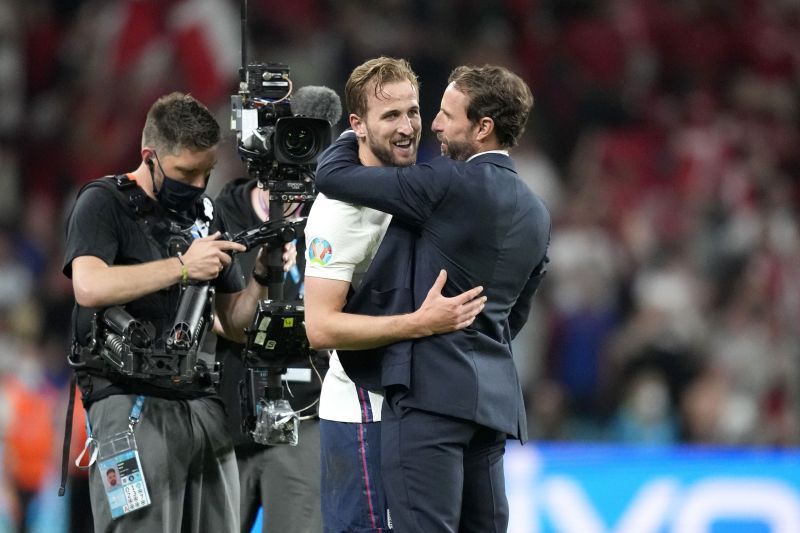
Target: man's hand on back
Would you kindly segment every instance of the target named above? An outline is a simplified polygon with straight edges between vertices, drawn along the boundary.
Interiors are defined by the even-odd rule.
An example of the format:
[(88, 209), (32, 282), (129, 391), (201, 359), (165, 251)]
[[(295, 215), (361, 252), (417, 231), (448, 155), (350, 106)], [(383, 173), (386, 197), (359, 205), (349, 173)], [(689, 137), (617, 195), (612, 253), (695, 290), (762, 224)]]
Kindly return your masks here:
[(414, 313), (422, 328), (426, 329), (428, 334), (434, 334), (447, 333), (465, 328), (471, 324), (484, 307), (487, 297), (478, 295), (483, 291), (483, 287), (476, 287), (453, 297), (446, 297), (441, 294), (447, 279), (446, 271), (442, 270), (428, 293), (424, 302)]

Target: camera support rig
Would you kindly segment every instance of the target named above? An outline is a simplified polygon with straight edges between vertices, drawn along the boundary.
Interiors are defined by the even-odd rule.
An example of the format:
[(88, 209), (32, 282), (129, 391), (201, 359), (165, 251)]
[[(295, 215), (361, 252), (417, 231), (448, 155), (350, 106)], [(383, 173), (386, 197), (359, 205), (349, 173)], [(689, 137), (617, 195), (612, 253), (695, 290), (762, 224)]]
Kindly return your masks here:
[[(270, 299), (259, 301), (251, 327), (245, 330), (246, 344), (242, 354), (246, 369), (245, 379), (239, 384), (241, 405), (244, 414), (243, 429), (251, 434), (256, 442), (263, 444), (297, 444), (299, 435), (299, 418), (283, 396), (282, 377), (288, 366), (304, 363), (311, 353), (303, 321), (304, 310), (303, 306), (280, 302), (283, 296), (281, 282), (269, 282)], [(282, 261), (282, 245), (292, 241), (305, 224), (305, 218), (291, 221), (279, 218), (225, 238), (244, 245), (249, 250), (262, 244), (270, 244), (278, 253), (278, 261)], [(282, 263), (273, 263), (269, 255), (269, 279), (283, 279)]]
[(258, 303), (251, 327), (245, 331), (246, 341), (242, 356), (246, 369), (245, 377), (239, 385), (243, 417), (243, 430), (250, 433), (257, 443), (271, 445), (284, 444), (297, 445), (299, 438), (299, 418), (283, 394), (283, 376), (289, 366), (304, 364), (312, 353), (305, 332), (303, 306), (283, 302), (283, 245), (294, 240), (304, 227), (306, 219), (290, 220), (283, 219), (283, 202), (279, 195), (270, 194), (269, 220), (254, 228), (249, 229), (232, 236), (229, 240), (243, 244), (249, 249), (262, 244), (272, 245), (267, 253), (267, 259), (269, 300), (263, 300)]
[[(298, 210), (314, 201), (315, 193), (313, 182), (317, 157), (332, 141), (332, 123), (339, 119), (330, 114), (319, 115), (312, 106), (303, 114), (295, 114), (291, 107), (292, 87), (288, 65), (277, 63), (247, 63), (247, 0), (241, 0), (241, 60), (239, 92), (231, 97), (231, 127), (237, 134), (237, 151), (247, 167), (247, 174), (256, 179), (259, 188), (269, 191), (268, 223), (233, 237), (261, 241), (260, 233), (274, 230), (284, 236), (273, 242), (267, 256), (269, 299), (259, 303), (251, 328), (246, 331), (247, 337), (243, 358), (246, 369), (245, 380), (240, 383), (240, 394), (245, 417), (243, 424), (257, 442), (265, 444), (296, 444), (299, 418), (283, 397), (282, 377), (288, 367), (308, 364), (312, 354), (305, 332), (303, 306), (284, 302), (283, 281), (283, 243), (289, 242), (288, 233), (294, 232), (305, 222), (288, 222), (284, 220), (285, 206), (298, 203)], [(298, 108), (302, 107), (298, 92)], [(254, 402), (263, 389), (263, 395)]]

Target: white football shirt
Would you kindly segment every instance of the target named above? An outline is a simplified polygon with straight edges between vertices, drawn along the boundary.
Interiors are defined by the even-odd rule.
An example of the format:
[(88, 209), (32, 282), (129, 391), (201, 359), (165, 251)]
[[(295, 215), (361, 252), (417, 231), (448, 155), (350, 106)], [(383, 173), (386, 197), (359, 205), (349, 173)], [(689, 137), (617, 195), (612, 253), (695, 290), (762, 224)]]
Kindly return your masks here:
[[(391, 215), (362, 206), (357, 206), (328, 198), (319, 193), (311, 207), (305, 228), (306, 244), (306, 261), (305, 276), (346, 281), (358, 288), (376, 253), (391, 220)], [(368, 392), (368, 400), (372, 413), (371, 417), (364, 413), (358, 395), (358, 389), (345, 372), (334, 350), (330, 359), (330, 367), (323, 381), (318, 414), (322, 419), (341, 422), (359, 423), (367, 420), (380, 421), (380, 417), (383, 395)]]

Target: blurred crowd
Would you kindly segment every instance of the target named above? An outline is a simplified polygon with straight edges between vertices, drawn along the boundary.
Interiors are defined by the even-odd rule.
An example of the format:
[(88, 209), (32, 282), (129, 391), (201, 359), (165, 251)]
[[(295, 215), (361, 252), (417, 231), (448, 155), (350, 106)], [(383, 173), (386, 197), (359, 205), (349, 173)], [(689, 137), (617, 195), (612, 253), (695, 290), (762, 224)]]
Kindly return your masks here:
[[(512, 153), (521, 174), (546, 201), (554, 217), (549, 270), (528, 325), (514, 345), (528, 404), (532, 438), (662, 444), (685, 443), (788, 446), (800, 444), (800, 327), (800, 165), (798, 105), (800, 101), (800, 3), (794, 0), (367, 0), (340, 2), (332, 0), (248, 1), (248, 61), (289, 63), (294, 86), (325, 85), (340, 93), (352, 67), (379, 54), (408, 58), (421, 79), (421, 107), (426, 126), (436, 113), (449, 71), (458, 64), (502, 63), (524, 76), (537, 99), (524, 142)], [(56, 476), (70, 372), (65, 365), (72, 300), (71, 285), (61, 273), (65, 217), (79, 185), (106, 174), (130, 171), (139, 163), (139, 135), (146, 110), (155, 98), (174, 89), (192, 93), (212, 108), (226, 127), (242, 61), (240, 3), (233, 0), (5, 0), (0, 5), (0, 432), (3, 459), (0, 504), (16, 522), (38, 490)], [(245, 173), (230, 132), (209, 192)], [(427, 131), (420, 160), (436, 155), (437, 143)]]

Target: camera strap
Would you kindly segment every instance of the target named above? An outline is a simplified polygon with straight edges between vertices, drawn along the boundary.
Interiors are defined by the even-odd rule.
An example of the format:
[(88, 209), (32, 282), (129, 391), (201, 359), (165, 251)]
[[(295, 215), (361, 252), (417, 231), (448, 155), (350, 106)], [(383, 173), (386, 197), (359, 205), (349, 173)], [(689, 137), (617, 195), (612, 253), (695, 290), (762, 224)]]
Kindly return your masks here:
[[(78, 196), (90, 188), (99, 187), (110, 192), (131, 218), (135, 219), (143, 232), (157, 248), (162, 249), (166, 241), (173, 232), (173, 226), (164, 214), (164, 210), (159, 208), (157, 202), (151, 198), (129, 176), (124, 175), (108, 175), (85, 184), (78, 192)], [(190, 220), (186, 221), (188, 230), (194, 237), (201, 236), (201, 231), (193, 231), (197, 228), (208, 227), (214, 218), (213, 203), (209, 197), (204, 194), (198, 200), (194, 207), (192, 216), (197, 217), (194, 223)]]
[(65, 488), (68, 471), (68, 461), (72, 435), (72, 428), (74, 408), (75, 392), (77, 381), (76, 373), (73, 372), (70, 382), (68, 397), (68, 404), (65, 422), (65, 431), (62, 449), (61, 478), (58, 495), (63, 496), (65, 492)]

